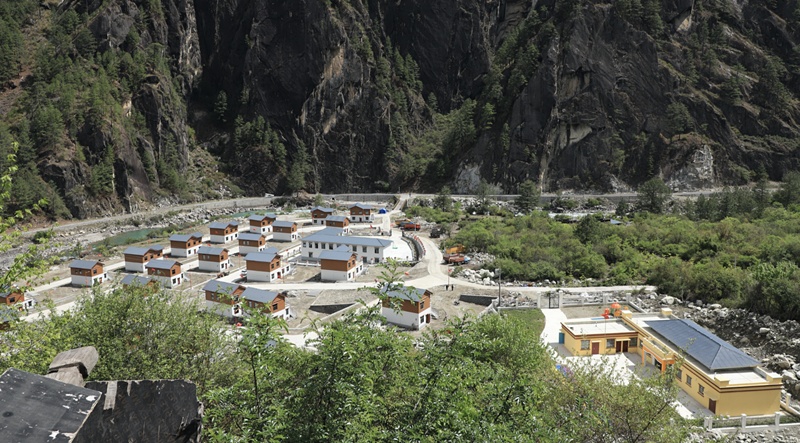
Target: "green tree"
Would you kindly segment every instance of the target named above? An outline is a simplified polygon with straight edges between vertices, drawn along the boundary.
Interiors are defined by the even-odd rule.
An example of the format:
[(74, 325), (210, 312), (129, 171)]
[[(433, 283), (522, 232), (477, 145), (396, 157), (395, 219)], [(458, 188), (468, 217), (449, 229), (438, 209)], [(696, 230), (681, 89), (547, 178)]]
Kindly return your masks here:
[(655, 177), (640, 185), (637, 191), (637, 209), (655, 214), (660, 214), (664, 212), (666, 204), (671, 198), (671, 191), (668, 186), (664, 183), (662, 179)]
[(666, 114), (668, 122), (668, 126), (670, 133), (670, 137), (690, 131), (693, 124), (693, 120), (687, 107), (683, 104), (679, 102), (673, 102), (668, 105)]
[(306, 184), (306, 175), (310, 169), (308, 154), (304, 143), (301, 140), (298, 144), (294, 159), (288, 174), (287, 181), (287, 188), (291, 193), (295, 193), (303, 189)]
[(523, 182), (519, 185), (519, 194), (515, 201), (517, 208), (524, 213), (528, 213), (535, 209), (539, 205), (540, 191), (536, 185), (532, 180), (528, 179)]
[(774, 193), (773, 196), (774, 200), (781, 203), (785, 207), (789, 207), (789, 205), (800, 203), (800, 172), (790, 171), (785, 174), (779, 190)]
[(221, 90), (218, 94), (215, 100), (214, 105), (214, 113), (218, 121), (223, 124), (227, 122), (228, 104), (227, 95), (225, 91)]
[(435, 197), (433, 202), (433, 206), (439, 210), (447, 212), (451, 210), (453, 205), (453, 201), (451, 195), (451, 189), (447, 186), (443, 186), (439, 192)]

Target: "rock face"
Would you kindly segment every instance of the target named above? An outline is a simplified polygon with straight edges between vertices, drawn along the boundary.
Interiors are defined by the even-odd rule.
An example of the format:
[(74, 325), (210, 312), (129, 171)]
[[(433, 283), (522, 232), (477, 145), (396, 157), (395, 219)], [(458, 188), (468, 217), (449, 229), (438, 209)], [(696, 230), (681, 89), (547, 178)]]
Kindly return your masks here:
[[(745, 182), (763, 170), (774, 180), (799, 166), (800, 108), (797, 104), (800, 81), (798, 0), (697, 2), (693, 0), (661, 1), (659, 10), (626, 8), (627, 3), (592, 0), (414, 0), (399, 2), (384, 0), (162, 0), (154, 3), (135, 0), (68, 0), (59, 9), (85, 13), (99, 50), (135, 56), (137, 48), (148, 48), (147, 73), (139, 88), (119, 104), (131, 119), (143, 118), (145, 130), (132, 131), (128, 125), (96, 122), (71, 133), (68, 149), (87, 149), (86, 163), (67, 155), (40, 159), (39, 172), (59, 189), (76, 216), (123, 208), (132, 210), (161, 190), (165, 177), (152, 165), (168, 158), (180, 176), (187, 166), (190, 124), (206, 147), (220, 155), (234, 173), (243, 169), (269, 177), (256, 187), (244, 177), (239, 182), (249, 192), (286, 192), (292, 173), (306, 191), (438, 190), (445, 183), (458, 192), (471, 191), (482, 178), (512, 193), (520, 182), (530, 177), (545, 190), (576, 189), (607, 191), (628, 189), (653, 176), (660, 176), (675, 189), (690, 189)], [(281, 154), (260, 156), (237, 148), (236, 117), (247, 123), (262, 118), (276, 135), (261, 145), (280, 146)], [(83, 189), (109, 146), (114, 146), (114, 194), (95, 199)], [(220, 93), (225, 92), (224, 118), (213, 118)], [(159, 71), (159, 57), (169, 68)]]

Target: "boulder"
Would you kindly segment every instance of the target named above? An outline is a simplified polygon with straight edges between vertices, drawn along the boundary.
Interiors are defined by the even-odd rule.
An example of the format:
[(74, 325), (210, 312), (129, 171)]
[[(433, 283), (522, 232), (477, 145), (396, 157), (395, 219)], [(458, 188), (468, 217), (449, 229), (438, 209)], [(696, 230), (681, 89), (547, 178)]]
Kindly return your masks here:
[(661, 304), (670, 305), (671, 305), (675, 304), (676, 300), (674, 297), (670, 296), (666, 296), (661, 299)]

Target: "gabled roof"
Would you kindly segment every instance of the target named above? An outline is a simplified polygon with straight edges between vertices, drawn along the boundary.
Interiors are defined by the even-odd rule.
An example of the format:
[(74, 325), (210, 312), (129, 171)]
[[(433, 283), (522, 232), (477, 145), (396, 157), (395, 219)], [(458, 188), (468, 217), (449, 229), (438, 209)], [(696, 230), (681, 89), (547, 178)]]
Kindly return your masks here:
[(103, 265), (103, 263), (99, 261), (95, 260), (75, 260), (71, 262), (69, 267), (72, 269), (91, 269), (98, 264)]
[(230, 294), (243, 286), (237, 284), (226, 282), (218, 280), (210, 280), (203, 286), (203, 290), (212, 292)]
[(14, 287), (16, 288), (7, 289), (3, 290), (0, 294), (0, 298), (4, 299), (11, 295), (12, 294), (23, 294), (23, 291), (19, 288)]
[(270, 219), (274, 220), (278, 217), (273, 213), (268, 213), (263, 215), (257, 214), (253, 214), (248, 217), (248, 220), (253, 221), (262, 221), (267, 218)]
[(212, 229), (225, 229), (230, 226), (237, 227), (238, 227), (239, 223), (235, 221), (231, 221), (221, 222), (217, 221), (219, 222), (213, 222), (209, 224), (209, 228)]
[(265, 238), (262, 234), (249, 232), (244, 232), (246, 233), (241, 233), (239, 236), (239, 241), (245, 240), (248, 241), (259, 241)]
[(273, 224), (274, 227), (291, 227), (297, 224), (295, 223), (297, 222), (282, 220), (276, 220)]
[(150, 261), (146, 264), (146, 268), (161, 269), (170, 269), (176, 264), (181, 264), (177, 260), (163, 259), (156, 259)]
[(252, 261), (253, 262), (260, 262), (269, 263), (273, 261), (278, 254), (271, 252), (261, 251), (263, 252), (254, 252), (250, 253), (245, 256), (245, 261), (248, 262)]
[(328, 213), (332, 213), (335, 212), (335, 209), (333, 208), (317, 206), (310, 208), (310, 211), (312, 211), (312, 212), (316, 210)]
[(124, 285), (130, 285), (134, 284), (137, 285), (144, 286), (153, 281), (150, 277), (143, 276), (132, 274), (128, 274), (122, 279), (121, 283)]
[(409, 287), (401, 286), (393, 286), (392, 289), (384, 288), (382, 292), (384, 292), (389, 298), (393, 298), (418, 302), (422, 300), (424, 295), (427, 291), (426, 289)]
[(654, 331), (671, 343), (674, 347), (685, 351), (687, 355), (696, 360), (711, 372), (730, 369), (751, 368), (758, 366), (759, 362), (742, 351), (718, 337), (689, 319), (673, 319), (671, 320), (658, 320), (648, 321), (647, 325)]
[(353, 208), (357, 207), (361, 209), (368, 210), (370, 210), (374, 208), (370, 205), (361, 203), (357, 203), (353, 205), (349, 208)]
[(278, 292), (270, 291), (259, 289), (252, 287), (248, 287), (241, 295), (245, 300), (258, 302), (268, 304), (272, 302), (279, 294)]
[(329, 216), (326, 218), (326, 222), (330, 221), (335, 222), (344, 222), (345, 220), (349, 220), (348, 217), (341, 215), (337, 215), (339, 216)]
[(340, 236), (344, 235), (344, 230), (343, 228), (335, 227), (326, 227), (318, 231), (314, 232), (314, 235), (325, 235)]
[(202, 254), (219, 256), (223, 254), (223, 252), (227, 251), (227, 249), (223, 248), (219, 248), (207, 246), (202, 246), (198, 248), (198, 254)]
[(197, 238), (202, 241), (202, 235), (199, 231), (191, 234), (174, 234), (168, 238), (170, 241), (185, 242), (189, 241), (192, 238)]
[(124, 254), (142, 256), (146, 254), (151, 251), (163, 251), (163, 246), (159, 245), (152, 245), (154, 246), (140, 247), (129, 247), (124, 250)]
[(350, 251), (348, 247), (344, 245), (338, 247), (333, 250), (326, 250), (320, 253), (319, 258), (321, 259), (339, 261), (348, 261), (355, 253)]
[(312, 234), (302, 239), (305, 241), (316, 241), (320, 242), (344, 244), (349, 245), (364, 246), (387, 247), (391, 245), (393, 241), (368, 237), (346, 236), (330, 235), (322, 231)]

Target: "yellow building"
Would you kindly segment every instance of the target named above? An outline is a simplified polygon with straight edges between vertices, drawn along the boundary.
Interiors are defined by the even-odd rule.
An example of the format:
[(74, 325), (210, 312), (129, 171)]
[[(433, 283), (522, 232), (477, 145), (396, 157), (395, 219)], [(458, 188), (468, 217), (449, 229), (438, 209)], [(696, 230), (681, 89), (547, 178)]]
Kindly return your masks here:
[(650, 365), (664, 372), (671, 366), (680, 361), (672, 370), (681, 388), (701, 404), (717, 415), (762, 415), (773, 414), (780, 410), (781, 377), (760, 367), (759, 362), (690, 320), (675, 318), (669, 309), (663, 309), (661, 314), (633, 314), (629, 311), (624, 311), (620, 319), (581, 319), (563, 322), (559, 340), (573, 355), (588, 356), (598, 354), (611, 354), (623, 352), (638, 353), (643, 365)]

